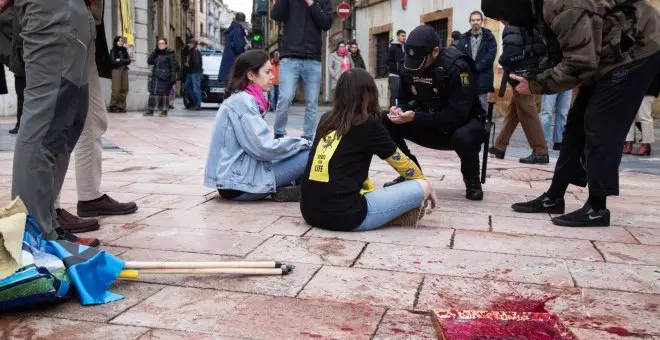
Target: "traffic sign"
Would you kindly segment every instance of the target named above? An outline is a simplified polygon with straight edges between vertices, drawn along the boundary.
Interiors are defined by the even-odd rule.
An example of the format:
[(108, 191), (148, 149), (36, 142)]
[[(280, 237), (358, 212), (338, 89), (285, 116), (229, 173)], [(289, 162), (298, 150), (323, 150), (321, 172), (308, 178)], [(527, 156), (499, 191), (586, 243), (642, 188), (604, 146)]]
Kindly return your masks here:
[(337, 12), (338, 16), (344, 20), (351, 16), (351, 10), (350, 5), (344, 2), (343, 2), (339, 4), (337, 8)]

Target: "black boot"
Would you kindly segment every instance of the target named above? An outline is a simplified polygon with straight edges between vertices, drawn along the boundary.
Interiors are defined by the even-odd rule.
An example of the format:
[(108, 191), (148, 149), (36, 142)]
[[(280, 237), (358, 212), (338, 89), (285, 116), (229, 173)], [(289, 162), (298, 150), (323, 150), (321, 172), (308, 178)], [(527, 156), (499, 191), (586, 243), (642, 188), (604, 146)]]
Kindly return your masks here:
[(500, 150), (494, 147), (490, 147), (492, 148), (489, 148), (488, 152), (496, 158), (499, 159), (504, 159), (505, 157), (505, 151)]
[(9, 130), (9, 133), (12, 134), (17, 134), (19, 130), (19, 124), (17, 123), (13, 129)]
[(610, 211), (607, 209), (602, 209), (597, 211), (592, 208), (591, 204), (587, 202), (583, 207), (571, 213), (564, 215), (552, 218), (552, 221), (555, 225), (569, 227), (606, 227), (610, 225)]
[(544, 192), (542, 195), (535, 199), (531, 201), (513, 204), (512, 209), (517, 212), (524, 213), (539, 213), (562, 214), (565, 212), (565, 202), (563, 198), (559, 198), (553, 199), (549, 197)]
[(475, 176), (470, 178), (464, 178), (464, 182), (466, 186), (466, 198), (475, 201), (479, 201), (483, 200), (484, 195), (479, 177)]
[(406, 181), (406, 178), (400, 176), (395, 179), (391, 181), (387, 182), (383, 185), (383, 187), (387, 187), (395, 185), (403, 182)]
[(529, 157), (523, 158), (520, 159), (520, 163), (529, 164), (548, 164), (549, 162), (549, 155), (538, 155), (533, 152)]

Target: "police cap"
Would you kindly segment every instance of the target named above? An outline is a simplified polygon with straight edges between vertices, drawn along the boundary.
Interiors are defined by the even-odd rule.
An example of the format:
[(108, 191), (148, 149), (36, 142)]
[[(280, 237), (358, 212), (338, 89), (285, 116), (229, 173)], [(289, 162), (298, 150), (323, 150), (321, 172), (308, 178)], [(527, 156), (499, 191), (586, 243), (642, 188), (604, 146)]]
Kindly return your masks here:
[(435, 47), (439, 47), (441, 38), (432, 27), (428, 25), (422, 25), (415, 28), (409, 35), (406, 41), (404, 49), (405, 53), (404, 69), (412, 71), (418, 71), (422, 69), (428, 56), (432, 52)]

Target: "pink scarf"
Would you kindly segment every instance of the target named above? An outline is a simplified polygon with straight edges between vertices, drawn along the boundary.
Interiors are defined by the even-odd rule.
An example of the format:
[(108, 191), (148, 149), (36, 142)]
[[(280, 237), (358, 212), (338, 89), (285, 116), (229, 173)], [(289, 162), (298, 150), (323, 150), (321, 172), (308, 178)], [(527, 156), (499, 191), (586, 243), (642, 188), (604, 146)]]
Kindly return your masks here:
[(263, 115), (269, 109), (270, 103), (264, 96), (262, 88), (254, 83), (250, 83), (244, 90), (246, 92), (256, 99), (260, 109), (260, 113)]

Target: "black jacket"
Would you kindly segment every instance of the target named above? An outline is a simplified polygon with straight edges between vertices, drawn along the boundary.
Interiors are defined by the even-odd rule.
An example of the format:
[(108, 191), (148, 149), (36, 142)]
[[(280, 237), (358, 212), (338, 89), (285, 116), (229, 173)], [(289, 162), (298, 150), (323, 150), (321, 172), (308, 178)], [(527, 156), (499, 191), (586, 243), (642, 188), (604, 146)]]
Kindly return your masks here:
[(168, 95), (170, 89), (176, 81), (177, 77), (177, 62), (173, 51), (169, 48), (165, 50), (156, 50), (152, 52), (148, 59), (148, 64), (152, 66), (152, 73), (151, 75), (148, 89), (150, 94), (155, 95)]
[(293, 58), (310, 59), (320, 61), (322, 60), (322, 48), (323, 42), (322, 35), (322, 31), (328, 31), (332, 25), (332, 11), (330, 0), (315, 0), (312, 6), (308, 7), (305, 1), (301, 0), (276, 0), (271, 10), (271, 18), (276, 21), (283, 23), (283, 32), (279, 50), (281, 58)]
[(110, 52), (111, 59), (112, 61), (112, 65), (114, 69), (128, 69), (128, 65), (132, 63), (126, 47), (122, 47), (114, 46)]
[(392, 40), (391, 44), (388, 50), (388, 56), (387, 54), (386, 64), (388, 68), (388, 73), (393, 74), (399, 74), (400, 72), (399, 67), (402, 60), (404, 59), (405, 55), (403, 48), (399, 41), (395, 40)]
[(191, 49), (187, 46), (183, 49), (184, 63), (184, 70), (188, 73), (203, 73), (203, 69), (202, 56), (200, 51), (196, 47)]
[(363, 58), (361, 55), (360, 51), (358, 49), (358, 51), (355, 55), (351, 54), (352, 59), (354, 64), (354, 67), (357, 68), (366, 69), (366, 66)]
[(482, 40), (478, 50), (476, 56), (472, 56), (471, 37), (472, 35), (471, 30), (463, 34), (458, 45), (459, 49), (471, 57), (475, 61), (478, 75), (478, 85), (480, 94), (486, 93), (494, 91), (494, 74), (493, 67), (497, 51), (497, 42), (492, 32), (486, 28), (482, 28)]
[(658, 73), (652, 82), (646, 94), (647, 96), (651, 96), (658, 97), (660, 94), (660, 73)]

